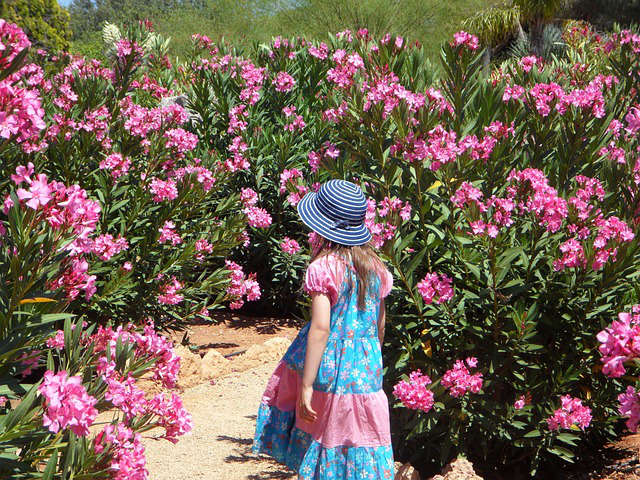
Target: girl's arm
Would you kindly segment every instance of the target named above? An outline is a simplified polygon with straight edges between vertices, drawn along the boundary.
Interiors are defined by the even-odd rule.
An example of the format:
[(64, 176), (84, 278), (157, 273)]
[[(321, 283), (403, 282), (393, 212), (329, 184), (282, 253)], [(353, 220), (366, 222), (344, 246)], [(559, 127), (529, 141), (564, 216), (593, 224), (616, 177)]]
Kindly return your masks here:
[(299, 398), (299, 414), (300, 418), (306, 421), (311, 422), (315, 421), (317, 417), (316, 413), (311, 407), (311, 402), (313, 391), (313, 384), (316, 378), (326, 346), (330, 330), (330, 318), (331, 304), (328, 296), (320, 293), (312, 293), (311, 320), (311, 324), (308, 335), (306, 354), (302, 379), (302, 387)]
[(385, 332), (386, 316), (386, 310), (385, 301), (383, 297), (381, 300), (378, 321), (378, 336), (381, 347), (383, 344)]

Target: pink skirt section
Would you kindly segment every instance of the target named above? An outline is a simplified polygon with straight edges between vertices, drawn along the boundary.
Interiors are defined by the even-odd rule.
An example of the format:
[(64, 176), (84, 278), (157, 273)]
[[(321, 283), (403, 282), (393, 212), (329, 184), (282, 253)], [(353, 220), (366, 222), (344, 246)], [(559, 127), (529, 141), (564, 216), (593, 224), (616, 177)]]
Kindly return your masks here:
[(298, 418), (296, 404), (301, 385), (301, 377), (282, 360), (270, 379), (262, 399), (262, 404), (275, 407), (282, 411), (296, 411), (296, 427), (310, 435), (325, 448), (331, 448), (339, 446), (368, 447), (388, 446), (391, 442), (389, 427), (389, 413), (387, 397), (382, 389), (373, 393), (340, 395), (318, 391), (313, 391), (312, 408), (317, 412), (317, 420), (312, 423), (305, 422)]

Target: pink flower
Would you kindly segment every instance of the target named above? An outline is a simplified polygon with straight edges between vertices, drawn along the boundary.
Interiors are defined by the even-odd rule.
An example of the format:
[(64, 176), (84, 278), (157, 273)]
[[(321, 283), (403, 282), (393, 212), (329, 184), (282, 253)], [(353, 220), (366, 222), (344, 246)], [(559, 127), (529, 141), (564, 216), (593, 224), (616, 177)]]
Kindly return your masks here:
[(632, 358), (640, 357), (640, 315), (633, 313), (622, 312), (618, 314), (618, 321), (613, 321), (611, 325), (597, 334), (597, 339), (600, 343), (599, 351), (603, 354), (602, 361), (604, 364), (603, 373), (611, 377), (616, 378), (623, 376), (626, 371), (623, 363)]
[(0, 69), (6, 69), (20, 52), (30, 47), (31, 43), (22, 29), (15, 24), (9, 23), (3, 19), (0, 19)]
[(40, 206), (44, 206), (52, 199), (53, 187), (48, 183), (46, 175), (42, 174), (38, 174), (30, 183), (28, 191), (22, 188), (18, 189), (16, 193), (18, 197), (21, 201), (27, 200), (26, 205), (35, 210), (37, 210)]
[(285, 237), (281, 243), (281, 247), (284, 252), (293, 255), (299, 252), (301, 248), (297, 241), (294, 240), (289, 238), (290, 237)]
[(232, 301), (230, 305), (230, 309), (239, 309), (244, 303), (244, 297), (246, 296), (247, 301), (253, 301), (259, 299), (261, 295), (259, 285), (255, 279), (255, 274), (252, 274), (248, 277), (246, 277), (241, 266), (234, 262), (227, 260), (225, 262), (230, 273), (230, 283), (227, 289), (227, 293)]
[(142, 334), (136, 334), (134, 340), (137, 345), (136, 356), (144, 358), (155, 359), (154, 372), (152, 378), (160, 381), (165, 388), (174, 388), (177, 381), (178, 374), (180, 369), (180, 357), (175, 354), (173, 350), (173, 344), (165, 337), (159, 334), (155, 331), (153, 323), (149, 322), (145, 327)]
[(519, 410), (523, 409), (526, 403), (526, 397), (523, 395), (516, 400), (514, 404), (514, 408), (515, 410)]
[[(455, 398), (460, 398), (468, 392), (477, 393), (481, 390), (483, 379), (482, 373), (478, 373), (471, 375), (465, 363), (461, 360), (457, 360), (451, 370), (448, 370), (442, 378), (441, 384), (446, 388), (450, 389), (450, 395)], [(477, 365), (477, 360), (469, 357), (466, 361), (468, 366), (472, 368)]]
[(183, 288), (183, 284), (177, 280), (175, 276), (172, 276), (170, 280), (166, 283), (160, 287), (161, 293), (158, 297), (158, 301), (160, 304), (173, 305), (180, 303), (184, 300), (183, 296), (177, 293)]
[(280, 194), (287, 192), (287, 184), (291, 182), (292, 184), (297, 178), (302, 178), (303, 174), (300, 170), (294, 168), (289, 170), (285, 169), (280, 176)]
[(624, 129), (630, 134), (634, 134), (640, 130), (640, 108), (636, 107), (632, 107), (626, 116), (625, 120), (628, 126)]
[(144, 52), (142, 48), (138, 44), (127, 39), (122, 39), (115, 43), (117, 51), (117, 57), (120, 59), (125, 59), (126, 57), (133, 56), (134, 61), (138, 61), (144, 56)]
[(3, 396), (0, 396), (0, 407), (1, 407), (5, 406), (7, 401), (7, 397)]
[(64, 338), (64, 331), (62, 330), (58, 330), (54, 336), (47, 339), (46, 344), (48, 348), (55, 348), (59, 350), (63, 349), (65, 345)]
[(62, 371), (56, 374), (49, 370), (44, 374), (44, 379), (37, 391), (44, 397), (44, 406), (43, 425), (53, 433), (57, 433), (63, 429), (68, 428), (75, 434), (79, 436), (88, 436), (89, 428), (97, 416), (98, 412), (94, 407), (98, 401), (87, 393), (80, 376), (67, 377), (67, 371)]
[(148, 472), (146, 468), (146, 458), (144, 454), (145, 450), (142, 444), (142, 434), (136, 433), (124, 423), (119, 423), (117, 427), (112, 424), (106, 425), (102, 431), (98, 433), (94, 440), (94, 450), (97, 454), (101, 454), (107, 451), (110, 459), (111, 480), (148, 480)]
[(241, 196), (240, 198), (242, 202), (245, 207), (250, 207), (256, 205), (258, 201), (258, 195), (255, 191), (250, 188), (242, 188), (241, 192)]
[(181, 128), (177, 128), (166, 131), (163, 136), (167, 139), (165, 145), (169, 149), (174, 148), (180, 155), (196, 148), (198, 142), (198, 138), (195, 134), (188, 132)]
[(131, 161), (129, 158), (125, 157), (118, 153), (114, 153), (106, 157), (99, 165), (99, 169), (104, 169), (110, 171), (112, 178), (115, 180), (122, 176), (127, 174), (131, 165)]
[(158, 243), (163, 244), (169, 242), (174, 246), (181, 244), (183, 240), (175, 231), (175, 225), (173, 222), (166, 220), (162, 228), (158, 229), (161, 234), (158, 239)]
[[(45, 128), (44, 113), (37, 91), (23, 88), (17, 85), (13, 85), (6, 79), (0, 82), (0, 139), (14, 139), (17, 143), (21, 143), (31, 139), (36, 136)], [(3, 59), (0, 55), (0, 66), (2, 63)]]
[(249, 226), (257, 228), (266, 228), (270, 226), (272, 222), (272, 218), (265, 209), (260, 208), (255, 206), (249, 206), (251, 207), (246, 207), (243, 211), (247, 216)]
[(27, 166), (18, 166), (16, 169), (16, 174), (10, 177), (13, 182), (17, 185), (23, 182), (31, 183), (31, 177), (34, 173), (34, 163), (29, 162)]
[(109, 234), (104, 234), (95, 238), (94, 242), (93, 251), (101, 260), (106, 261), (123, 251), (128, 249), (129, 245), (125, 237), (119, 236), (114, 240), (113, 236)]
[(154, 194), (153, 201), (157, 203), (167, 200), (171, 201), (177, 198), (178, 194), (177, 187), (175, 181), (170, 179), (165, 181), (158, 178), (153, 178), (150, 183), (148, 189)]
[(276, 91), (283, 92), (287, 92), (294, 88), (296, 81), (291, 75), (284, 71), (279, 71), (276, 77), (273, 81)]
[(191, 416), (183, 406), (181, 398), (173, 392), (170, 399), (166, 399), (164, 393), (160, 393), (153, 398), (149, 403), (149, 410), (155, 414), (158, 418), (158, 424), (165, 429), (165, 438), (173, 443), (177, 443), (177, 437), (190, 432), (193, 427), (193, 422)]
[(573, 398), (569, 395), (564, 395), (561, 399), (562, 406), (554, 412), (554, 414), (546, 420), (550, 430), (555, 431), (561, 428), (569, 429), (572, 425), (577, 424), (580, 428), (584, 429), (589, 426), (591, 419), (591, 410), (588, 406), (583, 406), (581, 400), (577, 398)]
[(479, 47), (479, 39), (476, 37), (464, 31), (461, 31), (454, 34), (454, 39), (451, 45), (455, 47), (459, 46), (463, 46), (472, 51), (476, 51)]
[(618, 400), (620, 403), (618, 410), (620, 414), (629, 417), (626, 423), (627, 427), (633, 432), (637, 432), (640, 421), (640, 392), (631, 386), (627, 386), (626, 392), (619, 395)]
[(431, 379), (419, 371), (415, 371), (410, 373), (410, 378), (408, 382), (404, 380), (395, 385), (393, 392), (394, 396), (400, 400), (406, 408), (428, 412), (430, 411), (434, 404), (434, 395), (432, 391), (428, 390), (427, 385), (431, 383)]
[(434, 273), (428, 273), (423, 280), (418, 283), (417, 287), (426, 304), (431, 304), (435, 300), (438, 305), (452, 299), (453, 295), (452, 280), (444, 274), (439, 275)]

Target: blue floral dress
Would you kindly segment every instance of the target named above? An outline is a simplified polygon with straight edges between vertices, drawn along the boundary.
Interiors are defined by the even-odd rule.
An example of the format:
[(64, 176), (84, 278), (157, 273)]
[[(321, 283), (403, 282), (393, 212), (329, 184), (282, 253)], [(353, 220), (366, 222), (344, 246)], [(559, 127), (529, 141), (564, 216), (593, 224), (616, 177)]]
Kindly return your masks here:
[(369, 289), (364, 310), (357, 309), (358, 284), (353, 267), (338, 256), (324, 256), (310, 265), (306, 274), (304, 287), (307, 292), (319, 292), (328, 295), (332, 303), (330, 334), (313, 389), (312, 408), (317, 412), (317, 421), (309, 423), (297, 418), (296, 411), (304, 365), (309, 324), (301, 330), (270, 378), (259, 409), (253, 448), (254, 453), (265, 453), (297, 472), (300, 480), (390, 480), (394, 478), (393, 457), (390, 435), (388, 401), (382, 389), (382, 359), (377, 327), (381, 299), (389, 293), (392, 283), (391, 275), (386, 269), (375, 276)]

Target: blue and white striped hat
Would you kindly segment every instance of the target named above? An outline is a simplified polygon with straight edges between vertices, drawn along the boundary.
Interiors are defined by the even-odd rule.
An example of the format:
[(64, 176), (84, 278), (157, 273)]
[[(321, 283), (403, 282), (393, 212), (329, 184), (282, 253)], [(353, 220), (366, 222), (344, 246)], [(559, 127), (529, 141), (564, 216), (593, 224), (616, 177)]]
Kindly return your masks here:
[(323, 237), (335, 243), (347, 246), (363, 245), (371, 239), (371, 234), (364, 222), (367, 209), (367, 201), (362, 191), (358, 185), (344, 180), (330, 180), (322, 185), (317, 193), (310, 192), (298, 203), (297, 210), (303, 222), (310, 228)]

